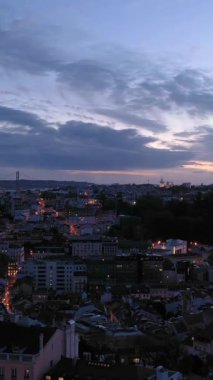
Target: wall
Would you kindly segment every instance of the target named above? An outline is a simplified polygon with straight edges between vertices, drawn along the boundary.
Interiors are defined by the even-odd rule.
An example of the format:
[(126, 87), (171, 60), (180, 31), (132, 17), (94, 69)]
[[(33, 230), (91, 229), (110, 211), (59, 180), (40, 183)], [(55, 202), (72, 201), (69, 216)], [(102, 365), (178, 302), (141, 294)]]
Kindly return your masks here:
[[(44, 347), (39, 356), (38, 356), (34, 366), (33, 376), (33, 380), (40, 380), (46, 371), (47, 372), (50, 367), (55, 365), (61, 358), (62, 355), (65, 355), (64, 335), (63, 331), (58, 329)], [(19, 380), (23, 380), (23, 377), (22, 379)]]

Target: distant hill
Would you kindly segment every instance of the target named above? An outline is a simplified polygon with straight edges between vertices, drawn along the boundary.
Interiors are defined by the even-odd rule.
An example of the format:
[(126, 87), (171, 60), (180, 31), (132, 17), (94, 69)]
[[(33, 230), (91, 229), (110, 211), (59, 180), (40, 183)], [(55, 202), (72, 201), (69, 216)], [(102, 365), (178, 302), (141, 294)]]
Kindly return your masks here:
[[(34, 189), (58, 188), (75, 185), (76, 186), (82, 186), (89, 185), (89, 183), (85, 182), (66, 181), (48, 180), (24, 180), (20, 179), (19, 182), (19, 188), (23, 190)], [(16, 181), (12, 180), (0, 180), (0, 189), (11, 190), (15, 190), (16, 188)]]

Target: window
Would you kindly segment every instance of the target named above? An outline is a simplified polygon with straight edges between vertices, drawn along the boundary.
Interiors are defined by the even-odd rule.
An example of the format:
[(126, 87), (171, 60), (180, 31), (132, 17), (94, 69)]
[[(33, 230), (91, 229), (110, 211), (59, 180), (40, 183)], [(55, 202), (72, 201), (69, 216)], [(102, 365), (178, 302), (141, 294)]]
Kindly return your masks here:
[(0, 380), (4, 380), (5, 379), (4, 376), (4, 367), (0, 367)]
[(29, 380), (30, 378), (30, 370), (28, 369), (26, 369), (24, 373), (24, 380)]
[(17, 378), (17, 369), (16, 368), (12, 368), (11, 371), (11, 380), (16, 380)]

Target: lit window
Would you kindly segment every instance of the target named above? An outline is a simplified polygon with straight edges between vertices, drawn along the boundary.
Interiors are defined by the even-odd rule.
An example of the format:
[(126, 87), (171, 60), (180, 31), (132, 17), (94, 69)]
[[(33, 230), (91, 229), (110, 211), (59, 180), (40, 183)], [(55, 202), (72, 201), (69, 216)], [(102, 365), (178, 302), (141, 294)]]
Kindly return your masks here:
[(138, 364), (140, 363), (140, 358), (134, 358), (133, 361), (133, 363)]

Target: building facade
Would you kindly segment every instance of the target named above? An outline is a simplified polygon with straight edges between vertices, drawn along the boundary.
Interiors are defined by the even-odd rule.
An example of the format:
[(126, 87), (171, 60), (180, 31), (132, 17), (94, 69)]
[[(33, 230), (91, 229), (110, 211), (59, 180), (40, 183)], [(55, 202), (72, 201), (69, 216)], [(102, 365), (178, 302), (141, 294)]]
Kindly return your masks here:
[(75, 326), (74, 322), (63, 329), (44, 328), (34, 327), (26, 327), (17, 325), (13, 323), (0, 323), (0, 332), (1, 336), (0, 349), (0, 380), (40, 380), (46, 371), (47, 371), (59, 362), (62, 356), (72, 359), (78, 358), (78, 335), (75, 331)]
[(56, 290), (60, 292), (72, 292), (76, 293), (81, 292), (85, 289), (87, 282), (87, 268), (85, 264), (80, 262), (57, 260), (28, 260), (23, 266), (20, 275), (24, 274), (25, 276), (28, 275), (32, 276), (34, 280), (34, 284), (36, 289), (51, 289)]
[(83, 258), (88, 258), (92, 256), (114, 256), (117, 254), (118, 250), (118, 243), (117, 239), (100, 237), (101, 236), (94, 237), (90, 236), (90, 237), (85, 236), (84, 238), (83, 236), (78, 238), (72, 239), (70, 249), (71, 247), (71, 255)]

